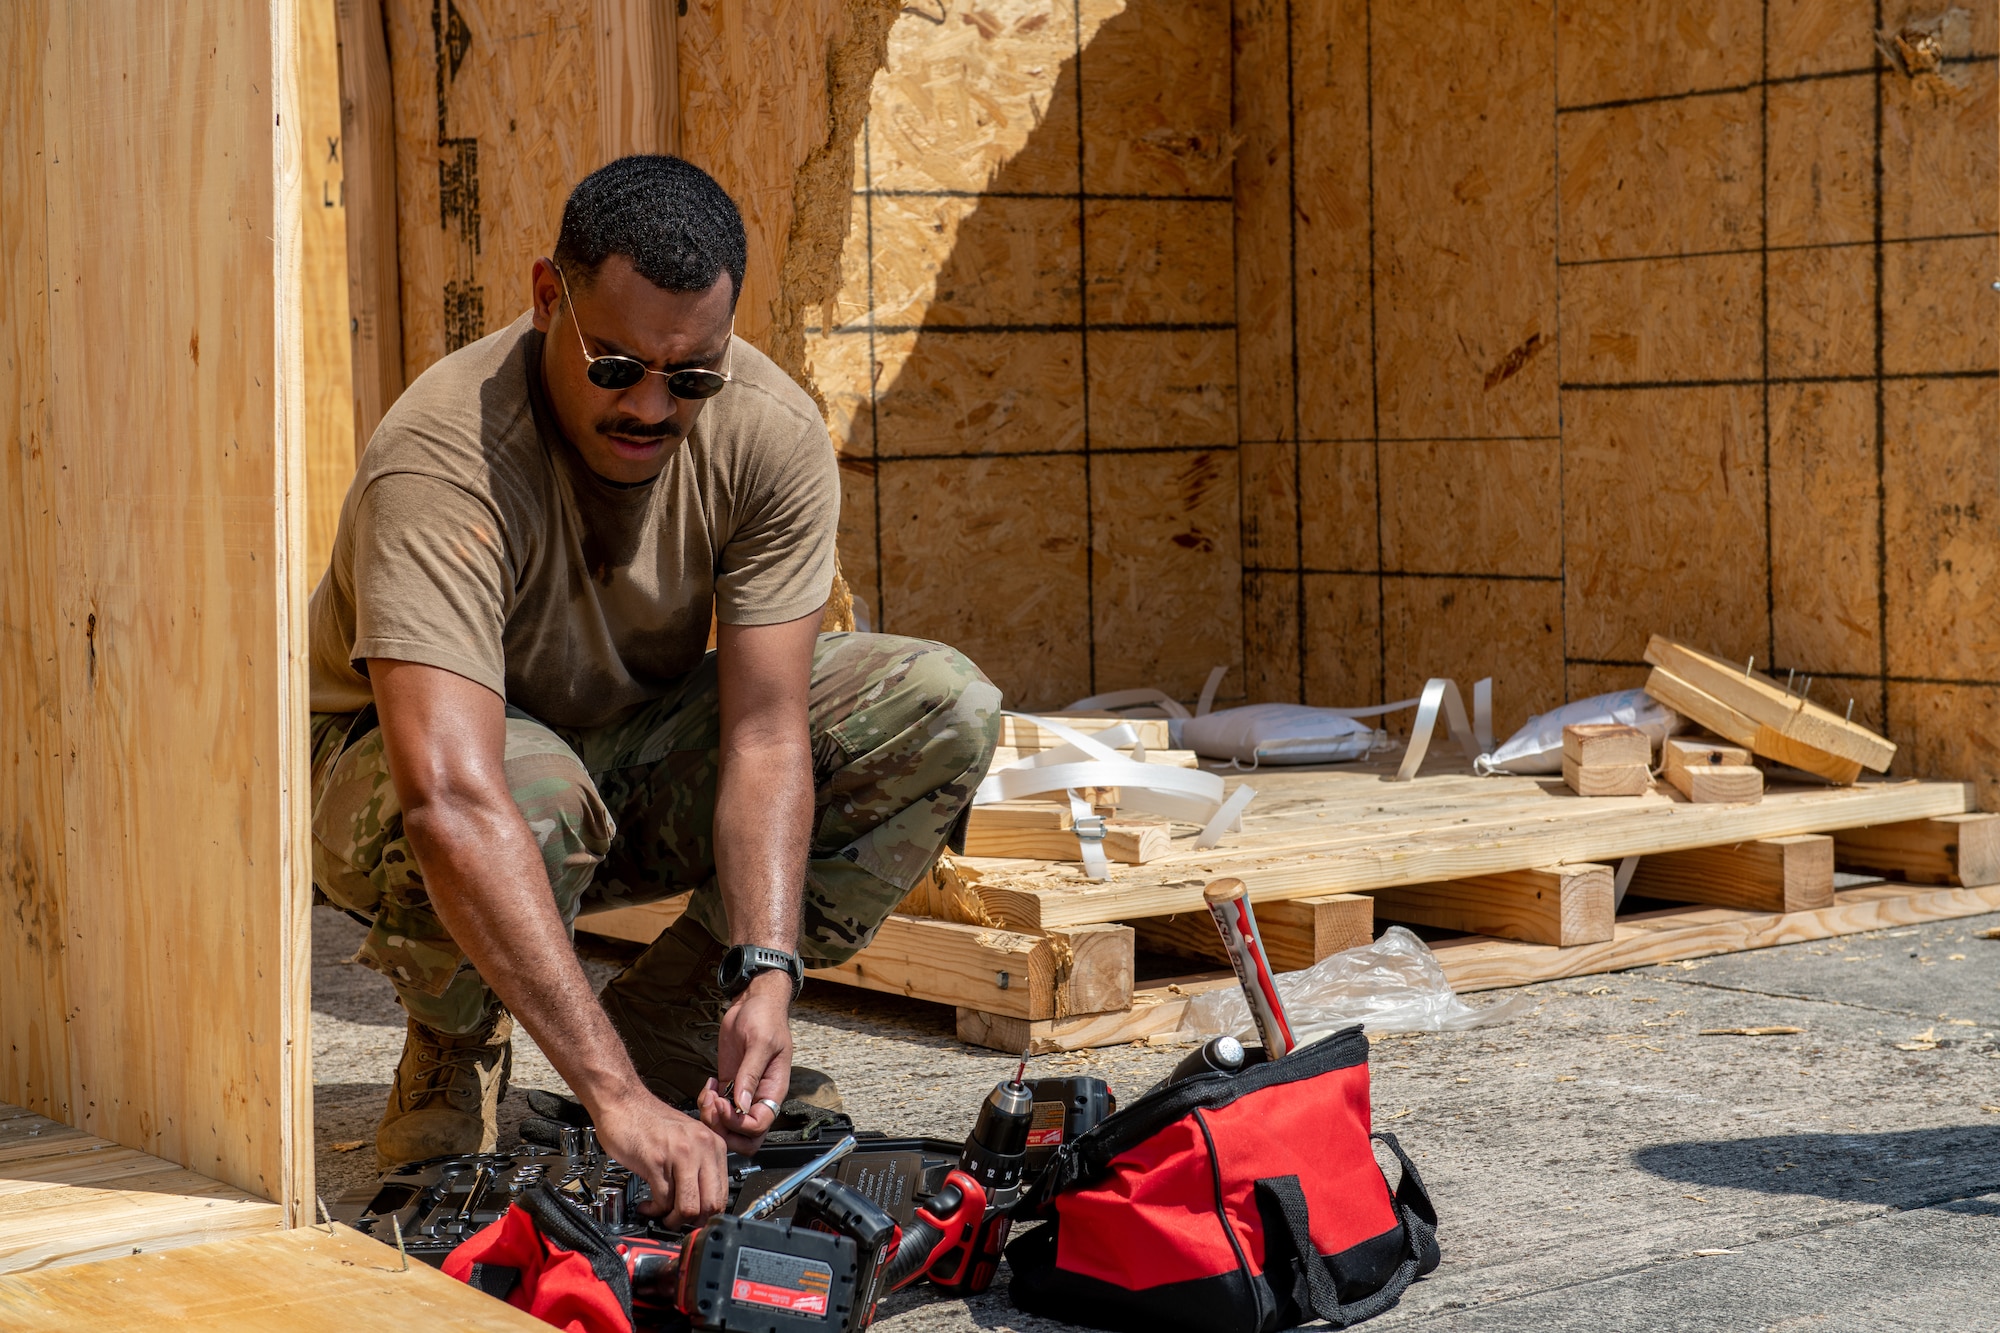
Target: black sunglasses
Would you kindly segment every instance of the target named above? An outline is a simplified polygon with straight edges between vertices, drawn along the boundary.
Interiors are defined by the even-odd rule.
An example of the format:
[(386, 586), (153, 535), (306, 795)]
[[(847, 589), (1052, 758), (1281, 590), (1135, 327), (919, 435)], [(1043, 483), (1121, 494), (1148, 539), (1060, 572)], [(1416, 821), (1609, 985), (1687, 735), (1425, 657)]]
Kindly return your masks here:
[[(561, 269), (551, 264), (558, 274), (587, 365), (586, 375), (596, 387), (608, 390), (627, 390), (639, 384), (648, 373), (665, 377), (670, 394), (677, 399), (688, 401), (705, 400), (718, 394), (733, 378), (730, 373), (698, 368), (664, 371), (652, 370), (638, 359), (620, 355), (595, 356), (591, 354), (575, 319), (573, 299), (568, 292), (566, 278)], [(733, 325), (730, 349), (733, 354)]]

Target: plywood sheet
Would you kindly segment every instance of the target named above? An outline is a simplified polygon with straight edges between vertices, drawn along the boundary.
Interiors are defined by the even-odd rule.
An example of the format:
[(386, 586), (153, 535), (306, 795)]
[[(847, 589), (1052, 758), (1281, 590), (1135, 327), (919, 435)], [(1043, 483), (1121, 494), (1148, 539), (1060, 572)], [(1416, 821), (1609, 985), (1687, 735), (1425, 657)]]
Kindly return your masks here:
[(1558, 61), (1557, 97), (1563, 106), (1666, 96), (1751, 82), (1761, 76), (1764, 37), (1762, 5), (1738, 0), (1682, 0), (1678, 2), (1634, 3), (1630, 0), (1570, 0), (1559, 7), (1556, 20)]
[(1300, 673), (1302, 652), (1300, 607), (1301, 575), (1288, 572), (1246, 572), (1243, 579), (1245, 686), (1248, 702), (1300, 702), (1302, 689)]
[(1358, 439), (1374, 435), (1374, 364), (1371, 321), (1371, 254), (1368, 6), (1364, 0), (1327, 0), (1323, 3), (1292, 6), (1291, 66), (1294, 199), (1278, 206), (1278, 215), (1291, 214), (1296, 237), (1290, 254), (1296, 283), (1300, 434), (1307, 440)]
[(1375, 8), (1372, 19), (1376, 283), (1376, 375), (1381, 435), (1403, 438), (1553, 434), (1557, 429), (1555, 258), (1556, 144), (1547, 123), (1555, 70), (1550, 7), (1535, 0), (1512, 0), (1488, 7), (1480, 24), (1463, 23), (1460, 7), (1445, 0)]
[(1111, 0), (1096, 0), (1088, 7), (1105, 17), (1081, 53), (1083, 187), (1092, 194), (1229, 195), (1234, 141), (1230, 126), (1231, 62), (1219, 56), (1230, 48), (1230, 12), (1221, 4), (1126, 4)]
[(1014, 708), (1053, 709), (1090, 693), (1090, 599), (1086, 569), (1085, 471), (1080, 456), (884, 462), (879, 477), (882, 520), (882, 598), (879, 624), (887, 632), (937, 639), (957, 646), (985, 669)]
[(1358, 707), (1382, 702), (1382, 587), (1374, 576), (1310, 574), (1304, 576), (1305, 636), (1307, 649), (1303, 699), (1296, 696), (1297, 682), (1281, 697), (1324, 707)]
[(1990, 149), (1996, 126), (1996, 77), (2000, 75), (2000, 64), (1988, 60), (1951, 68), (1962, 75), (1963, 86), (1946, 93), (1933, 84), (1920, 85), (1898, 74), (1883, 73), (1882, 176), (1883, 233), (1890, 238), (1940, 236), (1993, 231), (2000, 216), (2000, 159)]
[(892, 455), (1081, 450), (1084, 438), (1083, 345), (1078, 331), (924, 332), (877, 334), (874, 343), (881, 368), (875, 394), (875, 421), (881, 452)]
[(1758, 387), (1719, 387), (1568, 392), (1564, 396), (1564, 500), (1568, 652), (1576, 657), (1636, 661), (1651, 633), (1670, 633), (1737, 658), (1761, 651), (1766, 635), (1762, 392)]
[(1081, 316), (1081, 260), (1077, 210), (1074, 199), (880, 195), (872, 200), (874, 318), (877, 324), (907, 328), (916, 326), (1077, 323)]
[(1242, 576), (1236, 543), (1238, 504), (1233, 458), (1224, 451), (1103, 454), (1092, 461), (1094, 639), (1099, 646), (1096, 686), (1100, 691), (1153, 685), (1178, 698), (1194, 698), (1214, 665), (1229, 665), (1238, 677), (1243, 628), (1234, 607)]
[(1564, 379), (1574, 384), (1758, 378), (1762, 371), (1763, 264), (1758, 254), (1729, 254), (1570, 266), (1564, 273), (1561, 329)]
[(1380, 447), (1383, 479), (1381, 513), (1382, 559), (1387, 570), (1429, 573), (1560, 576), (1562, 563), (1561, 450), (1558, 439), (1517, 441), (1384, 441)]
[(1772, 661), (1810, 673), (1875, 674), (1880, 668), (1875, 393), (1872, 383), (1774, 385), (1770, 392), (1770, 490), (1773, 614)]
[[(11, 979), (0, 1009), (0, 1095), (296, 1210), (310, 1192), (305, 984), (302, 340), (299, 325), (302, 159), (289, 12), (134, 3), (107, 8), (58, 3), (9, 11), (9, 97), (33, 99), (4, 122), (8, 257), (43, 261), (13, 295), (8, 449), (4, 548), (11, 563), (2, 642), (33, 646), (4, 660), (11, 731), (3, 840), (17, 906), (0, 919)], [(118, 329), (117, 392), (105, 391), (105, 330)]]
[(1893, 375), (1992, 371), (2000, 367), (2000, 322), (1995, 319), (1992, 269), (1996, 251), (1994, 238), (1989, 236), (1950, 240), (1915, 241), (1883, 247), (1883, 334), (1884, 372)]
[[(1298, 448), (1291, 443), (1241, 442), (1238, 451), (1242, 503), (1241, 534), (1243, 563), (1250, 568), (1292, 569), (1300, 565), (1298, 510)], [(1364, 453), (1372, 453), (1372, 445), (1359, 446)], [(1316, 533), (1324, 525), (1315, 523)], [(1371, 530), (1369, 548), (1373, 547)]]
[(1561, 243), (1565, 260), (1630, 258), (1748, 248), (1760, 244), (1761, 94), (1753, 90), (1568, 113), (1559, 117), (1562, 210)]
[(307, 533), (305, 560), (307, 581), (316, 581), (327, 566), (339, 513), (356, 460), (352, 355), (348, 300), (348, 265), (339, 53), (333, 4), (303, 4), (297, 12), (297, 26), (303, 179), (301, 209), (302, 246), (300, 321), (304, 346)]
[(1092, 446), (1098, 449), (1206, 445), (1228, 447), (1236, 442), (1236, 352), (1228, 331), (1182, 330), (1093, 331), (1089, 344), (1089, 411)]
[[(1495, 737), (1507, 737), (1533, 714), (1546, 711), (1563, 699), (1562, 584), (1554, 580), (1383, 577), (1383, 590), (1387, 659), (1386, 698), (1414, 698), (1429, 677), (1448, 676), (1468, 692), (1474, 680), (1493, 676)], [(1407, 732), (1408, 714), (1388, 720), (1393, 728)]]
[(1873, 8), (1847, 0), (1771, 0), (1767, 5), (1767, 65), (1769, 77), (1781, 79), (1844, 70), (1862, 70), (1871, 67), (1875, 57)]
[(1884, 386), (1884, 481), (1886, 490), (1888, 654), (1890, 674), (1935, 679), (1990, 679), (2000, 648), (2000, 466), (1991, 442), (2000, 436), (2000, 393), (1991, 379), (1895, 380)]
[(1768, 148), (1766, 220), (1770, 245), (1787, 246), (1856, 243), (1872, 239), (1874, 222), (1874, 90), (1872, 77), (1863, 75), (1775, 85), (1768, 90)]
[(1231, 272), (1218, 258), (1230, 242), (1231, 204), (1221, 201), (1169, 199), (1091, 199), (1084, 206), (1084, 242), (1089, 252), (1086, 280), (1087, 319), (1095, 323), (1198, 323), (1226, 325), (1235, 319)]
[(1913, 775), (1945, 772), (1975, 784), (1981, 809), (2000, 805), (2000, 689), (1990, 685), (1957, 685), (1892, 682), (1889, 686), (1889, 709), (1900, 744), (1896, 767)]
[(1770, 375), (1777, 377), (1872, 375), (1875, 368), (1875, 253), (1874, 246), (1842, 245), (1770, 252), (1768, 256), (1767, 309)]
[(1378, 462), (1388, 458), (1384, 447), (1367, 440), (1354, 441), (1305, 441), (1299, 445), (1299, 482), (1305, 519), (1300, 536), (1301, 560), (1307, 569), (1338, 571), (1377, 570), (1381, 557), (1377, 477)]
[(1292, 205), (1292, 110), (1290, 104), (1288, 6), (1278, 0), (1245, 0), (1234, 9), (1233, 133), (1240, 139), (1234, 167), (1235, 312), (1240, 381), (1239, 430), (1244, 442), (1294, 439), (1296, 389), (1293, 243), (1295, 215)]

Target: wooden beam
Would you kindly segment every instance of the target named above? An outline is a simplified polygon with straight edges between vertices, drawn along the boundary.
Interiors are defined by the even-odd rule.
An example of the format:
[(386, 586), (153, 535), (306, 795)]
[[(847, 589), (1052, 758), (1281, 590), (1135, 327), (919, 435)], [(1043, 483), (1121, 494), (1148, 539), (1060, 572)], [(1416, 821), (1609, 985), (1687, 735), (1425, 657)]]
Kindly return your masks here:
[[(1988, 913), (2000, 909), (2000, 886), (1912, 890), (1905, 886), (1887, 885), (1837, 891), (1833, 905), (1814, 910), (1776, 913), (1705, 907), (1636, 914), (1619, 920), (1612, 940), (1570, 948), (1478, 937), (1440, 941), (1432, 947), (1453, 988), (1461, 993), (1508, 987)], [(959, 1009), (955, 1029), (960, 1040), (1002, 1051), (1045, 1053), (1130, 1043), (1177, 1041), (1188, 1000), (1205, 991), (1237, 984), (1231, 974), (1218, 974), (1135, 991), (1129, 1011), (1033, 1022)]]
[(354, 423), (353, 354), (349, 308), (348, 240), (346, 221), (339, 52), (334, 8), (323, 0), (297, 8), (299, 93), (304, 185), (301, 213), (302, 248), (300, 320), (303, 344), (307, 522), (306, 577), (312, 584), (327, 567), (339, 516), (357, 459)]
[(441, 1327), (472, 1333), (546, 1333), (547, 1325), (422, 1263), (403, 1264), (394, 1248), (337, 1225), (331, 1234), (318, 1226), (239, 1237), (202, 1245), (0, 1277), (0, 1306), (10, 1333), (59, 1333), (86, 1328), (98, 1333), (144, 1333), (173, 1328), (200, 1328), (206, 1333), (259, 1333), (276, 1328), (291, 1333), (336, 1333), (398, 1326), (417, 1314)]
[(1680, 769), (1672, 783), (1692, 803), (1754, 803), (1762, 799), (1764, 783), (1763, 772), (1752, 765), (1717, 765)]
[(357, 461), (389, 406), (399, 397), (405, 385), (398, 247), (394, 106), (383, 0), (335, 0), (340, 63), (349, 310), (351, 332), (354, 452)]
[(1580, 765), (1565, 753), (1560, 764), (1564, 783), (1577, 795), (1584, 797), (1625, 797), (1641, 795), (1651, 789), (1652, 782), (1648, 764), (1640, 763), (1613, 765)]
[(1764, 757), (1839, 784), (1853, 784), (1864, 768), (1860, 762), (1833, 755), (1793, 740), (1707, 694), (1665, 668), (1656, 668), (1649, 676), (1645, 686), (1647, 693), (1706, 729)]
[[(1017, 858), (1072, 862), (1082, 860), (1081, 843), (1073, 828), (1071, 812), (1065, 807), (1051, 803), (1014, 802), (973, 808), (968, 824), (966, 854), (971, 856)], [(1109, 861), (1137, 866), (1165, 856), (1171, 849), (1171, 825), (1165, 820), (1121, 820), (1107, 823), (1103, 847)]]
[[(1255, 906), (1255, 915), (1271, 962), (1278, 971), (1299, 971), (1332, 954), (1372, 942), (1375, 901), (1367, 894), (1337, 894), (1268, 902)], [(1229, 962), (1212, 917), (1206, 911), (1133, 920), (1140, 950), (1224, 964)]]
[(1084, 1011), (1083, 1006), (1123, 1009), (1130, 999), (1133, 970), (1132, 933), (1128, 927), (1106, 926), (1065, 933), (1061, 959), (1054, 938), (891, 914), (866, 949), (842, 965), (810, 970), (808, 976), (939, 1003), (968, 1006), (1025, 1019), (1047, 1019)]
[[(1090, 736), (1122, 724), (1129, 724), (1150, 753), (1155, 750), (1167, 751), (1171, 748), (1169, 721), (1164, 718), (1122, 718), (1106, 714), (1080, 714), (1070, 715), (1057, 713), (1046, 715), (1070, 729)], [(1060, 747), (1068, 742), (1053, 730), (1036, 724), (1032, 718), (1010, 714), (1003, 717), (999, 745), (1013, 747), (1025, 754)]]
[(1437, 883), (1371, 891), (1377, 916), (1390, 921), (1568, 947), (1611, 939), (1614, 917), (1614, 869), (1607, 865), (1580, 863)]
[(679, 153), (680, 106), (676, 33), (678, 4), (652, 0), (592, 0), (600, 163), (635, 153)]
[(1792, 694), (1767, 677), (1656, 634), (1647, 647), (1644, 660), (1666, 670), (1739, 714), (1793, 742), (1879, 772), (1887, 769), (1896, 751), (1894, 743), (1801, 696)]
[(1074, 927), (1049, 933), (1056, 961), (1052, 1016), (1059, 1017), (1127, 1009), (1135, 982), (1135, 940), (1132, 926), (1113, 923)]
[(2000, 883), (2000, 814), (1970, 813), (1844, 830), (1836, 833), (1835, 859), (1842, 869), (1883, 875), (1888, 878), (1923, 884), (1956, 884), (1973, 888)]
[(1835, 840), (1829, 835), (1808, 834), (1642, 857), (1629, 887), (1631, 893), (1660, 899), (1742, 909), (1785, 912), (1818, 909), (1834, 901)]

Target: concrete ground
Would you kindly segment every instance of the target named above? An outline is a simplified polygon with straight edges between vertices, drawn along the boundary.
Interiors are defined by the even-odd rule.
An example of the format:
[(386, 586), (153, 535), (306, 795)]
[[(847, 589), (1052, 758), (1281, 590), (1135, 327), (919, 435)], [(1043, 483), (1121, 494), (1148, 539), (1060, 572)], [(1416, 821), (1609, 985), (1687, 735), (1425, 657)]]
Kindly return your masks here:
[[(1997, 915), (1536, 986), (1533, 1014), (1502, 1026), (1456, 1034), (1380, 1038), (1373, 1044), (1374, 1116), (1414, 1153), (1438, 1206), (1444, 1264), (1373, 1325), (1460, 1329), (2000, 1330), (2000, 1043), (2000, 941), (1981, 938)], [(961, 1138), (980, 1099), (1012, 1061), (953, 1041), (947, 1009), (811, 983), (796, 1012), (800, 1060), (834, 1074), (861, 1126)], [(402, 1020), (386, 982), (347, 959), (360, 929), (334, 911), (315, 912), (314, 1046), (319, 1184), (326, 1197), (373, 1175), (371, 1135), (401, 1046)], [(969, 1303), (906, 1292), (889, 1302), (881, 1326), (893, 1333), (1060, 1329), (1009, 1306), (1002, 1286)], [(1121, 1092), (1147, 1085), (1177, 1058), (1174, 1050), (1122, 1048), (1038, 1059), (1039, 1072), (1097, 1072)], [(525, 1111), (521, 1089), (563, 1086), (527, 1037), (520, 1035), (503, 1136)], [(1704, 1029), (1797, 1026), (1797, 1036), (1702, 1035)], [(617, 965), (609, 954), (585, 960), (600, 980)]]

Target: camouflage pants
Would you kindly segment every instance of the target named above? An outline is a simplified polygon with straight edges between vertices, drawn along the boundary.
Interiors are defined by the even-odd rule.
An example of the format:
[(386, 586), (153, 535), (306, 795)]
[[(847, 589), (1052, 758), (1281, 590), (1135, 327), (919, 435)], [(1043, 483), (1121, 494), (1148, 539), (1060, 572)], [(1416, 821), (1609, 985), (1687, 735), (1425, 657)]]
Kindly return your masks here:
[[(809, 704), (816, 812), (804, 893), (800, 951), (810, 965), (841, 962), (862, 948), (899, 899), (915, 885), (958, 826), (991, 757), (999, 729), (1000, 694), (966, 657), (941, 644), (880, 635), (832, 634), (818, 639)], [(719, 721), (714, 653), (672, 693), (607, 728), (563, 732), (509, 711), (504, 764), (512, 795), (540, 848), (556, 906), (568, 926), (588, 907), (632, 905), (691, 892), (687, 912), (720, 940), (729, 934), (716, 876), (713, 825), (719, 767)], [(389, 775), (379, 727), (346, 745), (356, 714), (313, 715), (313, 880), (329, 900), (372, 921), (357, 960), (390, 978), (409, 1014), (436, 1030), (462, 1034), (475, 1028), (498, 1002), (431, 908)]]

